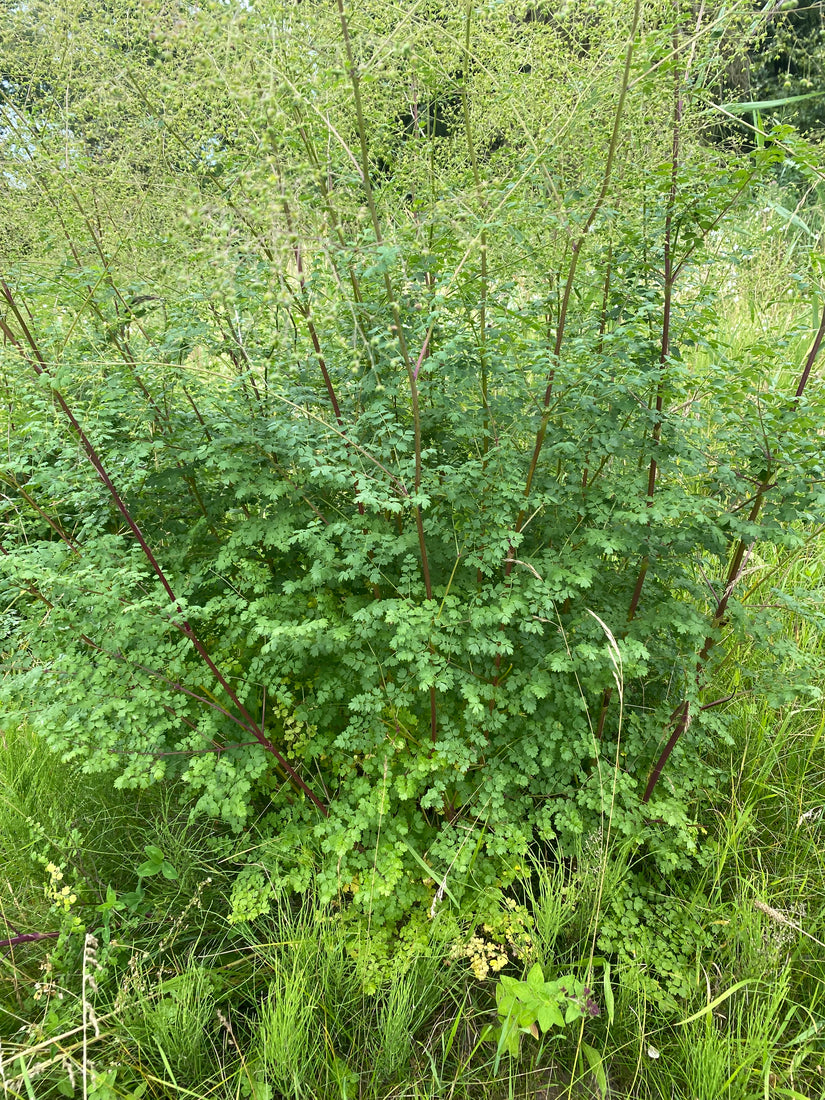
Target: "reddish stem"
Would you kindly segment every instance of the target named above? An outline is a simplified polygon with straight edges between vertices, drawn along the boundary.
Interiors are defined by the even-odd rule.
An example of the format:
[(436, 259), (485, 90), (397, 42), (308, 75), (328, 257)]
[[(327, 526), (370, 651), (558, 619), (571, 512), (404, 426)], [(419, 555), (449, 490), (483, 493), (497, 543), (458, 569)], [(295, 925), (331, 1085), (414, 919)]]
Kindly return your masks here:
[[(180, 605), (172, 588), (140, 528), (119, 494), (100, 457), (59, 390), (52, 388), (53, 395), (76, 434), (89, 461), (98, 474), (114, 502), (133, 534), (147, 560), (177, 612), (181, 613)], [(256, 724), (210, 656), (191, 626), (185, 619), (171, 622), (190, 642), (228, 696), (243, 719), (239, 724), (250, 732), (266, 750), (274, 756), (289, 777), (310, 799), (324, 815), (328, 816), (328, 808), (312, 791)], [(4, 320), (0, 320), (0, 328), (15, 345), (37, 374), (49, 376), (48, 366), (17, 305), (13, 295), (5, 280), (0, 277), (0, 288), (19, 324), (33, 355), (26, 355), (17, 339)]]

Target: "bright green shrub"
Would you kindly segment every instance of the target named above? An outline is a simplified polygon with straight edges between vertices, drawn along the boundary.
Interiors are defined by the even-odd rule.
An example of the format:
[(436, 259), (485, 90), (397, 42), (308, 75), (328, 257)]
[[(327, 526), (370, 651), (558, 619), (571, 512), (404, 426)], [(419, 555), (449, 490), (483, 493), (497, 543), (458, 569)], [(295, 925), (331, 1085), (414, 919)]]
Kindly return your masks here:
[[(737, 253), (724, 231), (784, 146), (733, 161), (698, 144), (683, 54), (667, 55), (680, 26), (645, 32), (639, 6), (586, 19), (587, 46), (573, 52), (553, 20), (519, 22), (514, 4), (478, 12), (421, 14), (447, 28), (438, 54), (376, 4), (350, 24), (314, 9), (278, 8), (283, 34), (272, 44), (272, 12), (201, 11), (184, 41), (150, 5), (135, 20), (131, 43), (111, 44), (93, 19), (70, 48), (128, 52), (128, 66), (105, 77), (83, 57), (14, 116), (38, 141), (31, 164), (13, 152), (14, 170), (40, 198), (27, 240), (17, 179), (3, 182), (22, 223), (9, 245), (1, 310), (7, 450), (0, 564), (5, 611), (4, 692), (65, 756), (130, 787), (178, 777), (198, 795), (198, 809), (240, 828), (263, 809), (282, 853), (316, 852), (310, 874), (303, 853), (248, 872), (241, 909), (265, 913), (271, 873), (331, 896), (342, 891), (386, 920), (512, 878), (514, 863), (536, 839), (564, 850), (601, 826), (648, 845), (663, 868), (680, 864), (697, 844), (690, 816), (696, 792), (712, 780), (706, 753), (726, 733), (705, 684), (723, 639), (771, 630), (770, 580), (747, 601), (754, 539), (795, 547), (821, 510), (823, 402), (795, 345), (769, 339), (735, 352), (716, 339), (726, 280), (735, 280)], [(778, 696), (786, 652), (776, 648), (763, 682)], [(398, 120), (412, 93), (422, 122), (411, 135)], [(72, 127), (56, 141), (64, 80)], [(188, 79), (204, 80), (197, 110), (188, 103)]]

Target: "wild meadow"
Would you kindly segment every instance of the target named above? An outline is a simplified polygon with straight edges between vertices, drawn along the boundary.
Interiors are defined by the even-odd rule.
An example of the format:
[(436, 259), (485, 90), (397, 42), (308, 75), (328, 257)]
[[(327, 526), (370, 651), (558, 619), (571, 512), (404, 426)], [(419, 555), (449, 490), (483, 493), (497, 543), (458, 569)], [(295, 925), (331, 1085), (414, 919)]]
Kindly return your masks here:
[(825, 1097), (825, 777), (824, 752), (825, 433), (822, 155), (815, 134), (796, 131), (785, 109), (818, 93), (752, 100), (734, 80), (777, 12), (629, 0), (444, 5), (440, 0), (169, 5), (164, 2), (50, 2), (7, 6), (0, 38), (2, 484), (0, 494), (0, 1080), (8, 1097), (373, 1100), (598, 1097), (697, 1100)]

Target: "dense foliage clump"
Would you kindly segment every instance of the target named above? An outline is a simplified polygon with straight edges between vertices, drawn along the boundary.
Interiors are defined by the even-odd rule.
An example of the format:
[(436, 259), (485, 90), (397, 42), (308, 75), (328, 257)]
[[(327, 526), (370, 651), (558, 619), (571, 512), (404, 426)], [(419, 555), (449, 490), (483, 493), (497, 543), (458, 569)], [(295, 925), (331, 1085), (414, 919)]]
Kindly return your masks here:
[[(19, 44), (5, 80), (6, 203), (19, 217), (5, 233), (0, 323), (8, 447), (2, 513), (3, 691), (67, 758), (135, 787), (178, 776), (198, 795), (197, 809), (240, 829), (263, 813), (273, 840), (266, 863), (238, 885), (238, 920), (265, 910), (271, 875), (328, 898), (342, 891), (386, 921), (513, 877), (513, 863), (536, 841), (563, 852), (608, 827), (671, 868), (695, 851), (694, 796), (714, 779), (705, 750), (727, 734), (711, 673), (735, 638), (772, 639), (779, 610), (805, 597), (747, 581), (761, 543), (799, 546), (822, 509), (822, 394), (811, 375), (823, 330), (810, 342), (811, 326), (736, 348), (715, 338), (726, 294), (747, 262), (728, 226), (790, 152), (787, 128), (746, 157), (708, 151), (698, 140), (704, 43), (714, 23), (636, 4), (528, 20), (516, 3), (447, 12), (426, 6), (400, 21), (384, 4), (363, 5), (353, 17), (312, 4), (170, 12), (151, 3), (114, 18), (102, 12), (67, 36), (27, 7), (14, 13)], [(783, 682), (791, 643), (769, 645), (770, 664), (736, 674), (777, 701), (808, 691), (803, 671)]]

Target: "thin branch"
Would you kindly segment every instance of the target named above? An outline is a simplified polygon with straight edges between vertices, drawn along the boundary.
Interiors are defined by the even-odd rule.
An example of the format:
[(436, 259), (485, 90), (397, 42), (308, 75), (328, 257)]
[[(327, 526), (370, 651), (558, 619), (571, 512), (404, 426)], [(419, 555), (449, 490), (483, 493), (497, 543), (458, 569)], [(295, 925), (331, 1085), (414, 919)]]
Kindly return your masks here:
[[(618, 101), (600, 190), (581, 231), (571, 247), (572, 256), (563, 293), (557, 325), (550, 370), (548, 374), (543, 403), (545, 410), (537, 434), (529, 468), (524, 492), (525, 498), (529, 496), (538, 462), (542, 449), (549, 421), (549, 412), (556, 370), (563, 341), (570, 300), (581, 250), (608, 194), (624, 111), (625, 100), (630, 83), (630, 74), (641, 10), (641, 0), (636, 0), (626, 48)], [(516, 523), (515, 530), (520, 531), (525, 512), (522, 508)]]
[[(264, 748), (276, 758), (293, 783), (302, 790), (325, 816), (329, 814), (326, 805), (319, 799), (255, 723), (189, 623), (183, 618), (179, 603), (170, 583), (148, 543), (141, 529), (118, 492), (96, 449), (89, 439), (60, 391), (52, 386), (51, 392), (77, 436), (88, 459), (108, 491), (116, 507), (123, 517), (174, 608), (181, 618), (172, 620), (173, 625), (188, 639), (215, 678), (224, 690), (243, 719), (243, 723)], [(0, 290), (16, 318), (30, 350), (27, 354), (4, 320), (0, 322), (3, 331), (9, 335), (23, 357), (38, 375), (50, 376), (48, 365), (19, 309), (13, 294), (6, 281), (0, 277)]]

